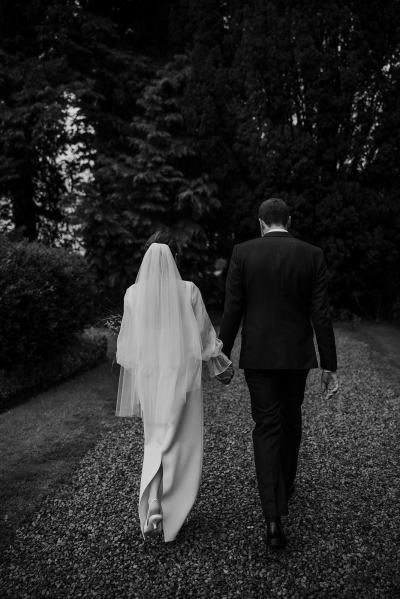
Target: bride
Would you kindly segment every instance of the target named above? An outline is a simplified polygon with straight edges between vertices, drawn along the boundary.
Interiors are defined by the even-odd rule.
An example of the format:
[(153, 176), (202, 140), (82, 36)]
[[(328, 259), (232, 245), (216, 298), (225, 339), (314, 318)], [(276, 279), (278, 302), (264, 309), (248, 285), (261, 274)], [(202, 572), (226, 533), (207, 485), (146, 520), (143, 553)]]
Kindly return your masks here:
[(158, 231), (149, 240), (135, 283), (126, 290), (124, 301), (124, 311), (117, 343), (117, 362), (121, 365), (117, 399), (116, 416), (142, 416), (144, 431), (144, 454), (139, 499), (139, 517), (143, 536), (163, 531), (165, 542), (174, 540), (194, 504), (200, 484), (203, 448), (203, 414), (201, 381), (202, 361), (207, 362), (210, 375), (228, 384), (233, 375), (232, 363), (222, 352), (222, 343), (217, 337), (206, 310), (199, 290), (194, 283), (182, 280), (174, 258), (179, 257), (179, 247), (167, 231)]

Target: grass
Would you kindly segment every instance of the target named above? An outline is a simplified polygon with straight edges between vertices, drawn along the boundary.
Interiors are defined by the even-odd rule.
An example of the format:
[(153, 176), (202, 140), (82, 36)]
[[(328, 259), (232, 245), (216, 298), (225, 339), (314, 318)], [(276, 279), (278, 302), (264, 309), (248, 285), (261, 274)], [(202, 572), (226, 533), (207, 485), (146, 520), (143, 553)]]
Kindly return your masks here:
[[(44, 497), (63, 483), (67, 482), (82, 457), (115, 420), (115, 389), (118, 373), (118, 366), (103, 361), (96, 367), (78, 376), (74, 376), (52, 388), (37, 394), (0, 415), (0, 549), (4, 549), (13, 540), (16, 529), (24, 522), (30, 520), (35, 511), (39, 509)], [(112, 346), (109, 344), (109, 358), (112, 351)]]

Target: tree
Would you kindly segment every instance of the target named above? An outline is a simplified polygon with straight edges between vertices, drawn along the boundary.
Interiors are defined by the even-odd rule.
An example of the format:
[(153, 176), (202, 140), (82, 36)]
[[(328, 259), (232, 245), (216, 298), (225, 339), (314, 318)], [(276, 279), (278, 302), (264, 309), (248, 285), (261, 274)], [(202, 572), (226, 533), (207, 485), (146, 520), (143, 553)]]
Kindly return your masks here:
[[(398, 118), (398, 86), (400, 35), (398, 2), (389, 2), (382, 12), (377, 3), (291, 2), (281, 0), (222, 3), (204, 0), (200, 3), (193, 55), (194, 75), (188, 95), (189, 121), (196, 135), (204, 167), (217, 183), (222, 204), (224, 235), (219, 237), (221, 252), (228, 254), (233, 241), (240, 241), (256, 234), (256, 208), (262, 199), (275, 195), (285, 198), (291, 206), (296, 234), (324, 248), (333, 275), (331, 283), (335, 304), (365, 314), (389, 313), (399, 291), (399, 279), (387, 276), (387, 270), (399, 257), (398, 210), (395, 199), (398, 193)], [(386, 164), (393, 165), (387, 183), (384, 174)]]
[[(103, 285), (115, 294), (133, 278), (144, 239), (157, 226), (168, 223), (177, 229), (187, 247), (192, 277), (201, 272), (200, 259), (210, 264), (211, 256), (229, 257), (233, 243), (257, 235), (257, 207), (264, 198), (277, 194), (290, 202), (296, 234), (324, 248), (332, 275), (331, 285), (335, 306), (366, 315), (390, 314), (400, 295), (400, 277), (386, 275), (399, 261), (399, 131), (400, 7), (397, 0), (388, 0), (383, 11), (378, 2), (346, 1), (239, 0), (117, 0), (110, 2), (94, 0), (35, 0), (31, 3), (3, 1), (0, 12), (1, 51), (0, 158), (0, 219), (14, 222), (30, 240), (38, 236), (51, 244), (72, 216), (80, 223), (88, 255)], [(72, 113), (76, 115), (74, 126), (64, 126)], [(66, 183), (65, 172), (74, 185)]]
[[(88, 255), (98, 274), (98, 278), (110, 290), (115, 290), (118, 296), (133, 281), (143, 254), (143, 249), (146, 239), (159, 227), (168, 226), (176, 231), (184, 249), (184, 268), (191, 277), (198, 280), (198, 273), (205, 273), (211, 249), (207, 234), (207, 228), (210, 218), (219, 205), (216, 196), (216, 187), (209, 180), (208, 176), (199, 169), (191, 141), (187, 134), (180, 106), (190, 72), (187, 56), (177, 57), (158, 71), (155, 77), (145, 88), (137, 103), (141, 110), (141, 114), (133, 118), (126, 132), (129, 142), (129, 152), (111, 161), (105, 156), (97, 156), (96, 184), (88, 186), (86, 199), (82, 208), (85, 225), (84, 233)], [(114, 175), (112, 184), (109, 175), (111, 168)]]
[(43, 61), (42, 46), (38, 32), (40, 25), (40, 15), (45, 6), (38, 0), (28, 6), (18, 2), (2, 2), (0, 28), (1, 32), (0, 65), (2, 76), (0, 82), (0, 140), (0, 192), (3, 210), (7, 202), (10, 208), (7, 212), (12, 219), (17, 233), (33, 240), (37, 238), (40, 220), (48, 224), (61, 221), (62, 215), (59, 205), (64, 186), (56, 158), (67, 141), (63, 125), (66, 103), (63, 88), (54, 83), (53, 77), (59, 67), (59, 61)]

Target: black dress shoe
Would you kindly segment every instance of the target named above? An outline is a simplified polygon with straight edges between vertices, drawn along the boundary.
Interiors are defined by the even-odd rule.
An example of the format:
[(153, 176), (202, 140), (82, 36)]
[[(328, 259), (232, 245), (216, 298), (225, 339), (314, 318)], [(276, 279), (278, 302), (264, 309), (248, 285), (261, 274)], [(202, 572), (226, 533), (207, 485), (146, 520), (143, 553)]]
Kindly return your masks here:
[(287, 540), (282, 527), (281, 523), (280, 518), (277, 518), (268, 520), (266, 525), (267, 529), (266, 540), (266, 546), (276, 549), (282, 548), (286, 546)]

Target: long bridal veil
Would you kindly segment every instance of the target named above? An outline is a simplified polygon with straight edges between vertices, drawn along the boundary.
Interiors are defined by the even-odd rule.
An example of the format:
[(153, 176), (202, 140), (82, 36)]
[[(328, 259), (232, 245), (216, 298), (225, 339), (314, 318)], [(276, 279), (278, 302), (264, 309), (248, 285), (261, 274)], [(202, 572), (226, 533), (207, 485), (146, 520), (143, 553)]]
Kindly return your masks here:
[(166, 425), (174, 420), (186, 398), (187, 392), (201, 388), (202, 353), (200, 336), (196, 319), (187, 296), (188, 287), (182, 280), (170, 249), (166, 244), (153, 243), (145, 254), (135, 284), (127, 289), (124, 300), (124, 311), (117, 343), (117, 362), (121, 365), (116, 414), (120, 416), (142, 416), (155, 424)]

